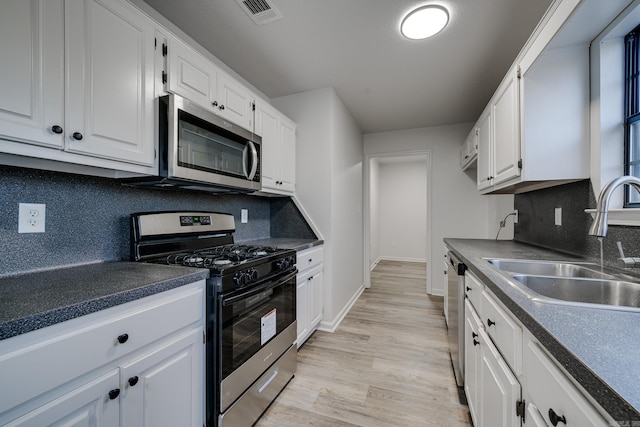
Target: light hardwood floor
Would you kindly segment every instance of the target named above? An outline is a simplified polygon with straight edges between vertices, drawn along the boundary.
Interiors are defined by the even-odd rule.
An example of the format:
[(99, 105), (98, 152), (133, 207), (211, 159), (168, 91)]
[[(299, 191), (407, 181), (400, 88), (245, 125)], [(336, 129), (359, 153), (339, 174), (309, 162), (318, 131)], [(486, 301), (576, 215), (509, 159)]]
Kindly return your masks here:
[(372, 287), (364, 292), (334, 334), (318, 331), (303, 345), (298, 354), (298, 369), (295, 377), (257, 423), (257, 427), (310, 426), (471, 426), (468, 408), (459, 403), (457, 389), (450, 364), (441, 297), (429, 297), (425, 291), (426, 264), (391, 261), (381, 261), (372, 273)]

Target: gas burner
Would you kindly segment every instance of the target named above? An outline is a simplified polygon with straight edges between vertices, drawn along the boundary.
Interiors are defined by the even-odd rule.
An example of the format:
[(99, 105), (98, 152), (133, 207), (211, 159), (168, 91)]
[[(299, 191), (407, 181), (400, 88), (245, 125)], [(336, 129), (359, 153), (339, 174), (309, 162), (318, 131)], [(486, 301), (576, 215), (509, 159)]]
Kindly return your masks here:
[(215, 265), (221, 266), (224, 265), (228, 265), (232, 263), (232, 261), (227, 259), (220, 259), (218, 260), (214, 260), (213, 263)]

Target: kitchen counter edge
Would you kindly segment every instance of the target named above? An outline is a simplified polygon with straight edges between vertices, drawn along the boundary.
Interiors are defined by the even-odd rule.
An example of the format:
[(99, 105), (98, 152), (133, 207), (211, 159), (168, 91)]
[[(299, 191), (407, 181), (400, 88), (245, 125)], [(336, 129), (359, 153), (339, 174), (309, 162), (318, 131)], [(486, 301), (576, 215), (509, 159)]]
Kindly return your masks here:
[(208, 279), (209, 271), (177, 266), (168, 266), (125, 261), (97, 263), (29, 273), (0, 278), (0, 308), (3, 312), (0, 316), (0, 341), (119, 305), (202, 280)]

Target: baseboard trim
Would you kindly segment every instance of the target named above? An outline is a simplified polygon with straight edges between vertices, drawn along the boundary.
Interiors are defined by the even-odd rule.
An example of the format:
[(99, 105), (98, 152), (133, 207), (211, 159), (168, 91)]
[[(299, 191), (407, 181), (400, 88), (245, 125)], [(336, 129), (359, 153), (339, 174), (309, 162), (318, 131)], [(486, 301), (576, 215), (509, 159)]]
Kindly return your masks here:
[(390, 261), (413, 262), (420, 263), (427, 263), (426, 259), (409, 258), (395, 257), (380, 257), (376, 262), (376, 264), (383, 260)]
[(359, 288), (349, 301), (343, 308), (338, 315), (332, 322), (322, 321), (317, 329), (325, 332), (329, 332), (333, 333), (337, 329), (344, 318), (358, 299), (365, 289), (364, 285), (361, 285)]

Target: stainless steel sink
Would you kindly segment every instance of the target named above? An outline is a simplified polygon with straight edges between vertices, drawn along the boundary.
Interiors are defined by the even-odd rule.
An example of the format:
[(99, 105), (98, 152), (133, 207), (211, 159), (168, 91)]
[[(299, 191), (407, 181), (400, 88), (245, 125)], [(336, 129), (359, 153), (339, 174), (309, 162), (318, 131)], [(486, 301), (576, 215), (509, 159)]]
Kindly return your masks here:
[(640, 308), (640, 284), (618, 280), (557, 277), (516, 274), (512, 277), (523, 285), (528, 290), (547, 298), (578, 303), (597, 304), (616, 307), (623, 307)]
[(550, 261), (527, 260), (507, 259), (489, 259), (488, 262), (500, 270), (512, 273), (545, 276), (569, 277), (586, 278), (597, 278), (614, 279), (612, 275), (599, 271), (599, 265), (591, 263), (574, 263)]

